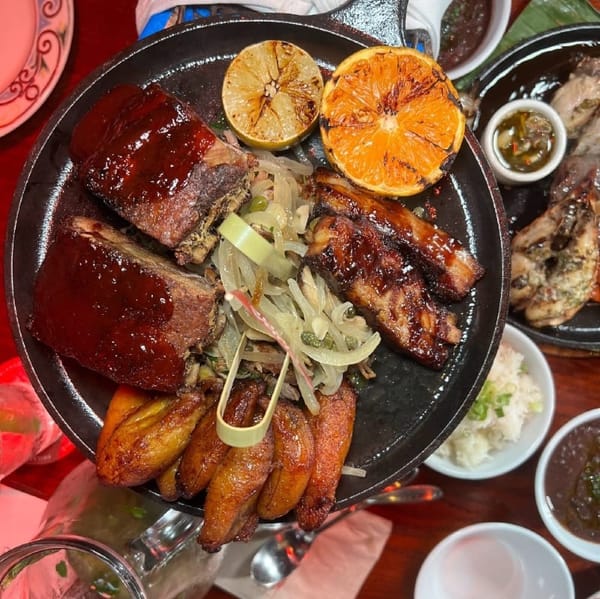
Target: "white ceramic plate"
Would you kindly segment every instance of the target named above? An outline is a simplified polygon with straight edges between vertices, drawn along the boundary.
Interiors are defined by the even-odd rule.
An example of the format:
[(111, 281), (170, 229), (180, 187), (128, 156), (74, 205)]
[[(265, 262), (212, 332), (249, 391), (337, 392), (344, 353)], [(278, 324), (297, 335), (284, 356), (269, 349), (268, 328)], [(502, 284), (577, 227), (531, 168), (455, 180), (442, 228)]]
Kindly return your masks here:
[(0, 137), (8, 134), (32, 116), (43, 103), (54, 88), (64, 68), (70, 50), (73, 33), (73, 0), (19, 0), (15, 2), (0, 2), (0, 110)]
[(524, 425), (519, 440), (513, 443), (508, 443), (501, 449), (490, 454), (489, 458), (476, 467), (471, 469), (463, 467), (444, 457), (432, 453), (425, 462), (427, 466), (436, 471), (455, 478), (475, 480), (486, 479), (502, 475), (518, 467), (531, 457), (545, 439), (553, 419), (555, 408), (555, 390), (552, 373), (544, 355), (534, 342), (525, 333), (507, 323), (503, 333), (503, 339), (514, 349), (524, 355), (524, 360), (530, 374), (542, 389), (544, 405), (542, 412), (533, 415)]
[(541, 536), (525, 528), (508, 523), (493, 522), (477, 524), (460, 529), (440, 542), (427, 557), (420, 570), (416, 582), (414, 599), (506, 599), (527, 598), (544, 599), (574, 599), (575, 595), (573, 581), (566, 563), (555, 548)]

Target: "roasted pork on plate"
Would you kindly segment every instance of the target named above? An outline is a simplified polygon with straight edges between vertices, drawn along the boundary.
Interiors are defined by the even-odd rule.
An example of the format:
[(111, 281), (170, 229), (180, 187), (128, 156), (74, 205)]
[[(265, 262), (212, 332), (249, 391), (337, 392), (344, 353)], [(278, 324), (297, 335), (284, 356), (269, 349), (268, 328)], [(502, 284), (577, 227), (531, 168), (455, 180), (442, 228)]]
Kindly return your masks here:
[(424, 273), (433, 292), (442, 299), (448, 301), (456, 301), (464, 298), (472, 287), (484, 274), (484, 269), (469, 251), (447, 233), (429, 222), (420, 218), (413, 212), (397, 201), (373, 196), (353, 186), (349, 181), (326, 169), (319, 169), (316, 174), (318, 193), (318, 200), (315, 212), (342, 215), (354, 220), (365, 219), (383, 235), (389, 244), (394, 245), (410, 256)]
[(29, 324), (31, 334), (61, 354), (73, 358), (81, 364), (119, 383), (124, 383), (150, 390), (173, 392), (184, 386), (194, 364), (192, 350), (202, 351), (220, 332), (218, 304), (222, 292), (205, 278), (185, 271), (161, 257), (150, 252), (119, 231), (96, 220), (84, 217), (74, 217), (63, 225), (48, 250), (36, 280), (33, 298), (33, 311)]
[(313, 229), (313, 240), (305, 256), (306, 264), (320, 274), (343, 297), (352, 302), (374, 328), (378, 330), (393, 348), (406, 354), (428, 367), (441, 368), (447, 359), (450, 347), (460, 341), (461, 333), (456, 326), (456, 316), (434, 299), (429, 292), (424, 278), (407, 257), (388, 244), (375, 227), (366, 220), (355, 222), (343, 216), (332, 216), (326, 215), (319, 218)]
[(585, 56), (579, 63), (568, 79), (556, 92), (551, 100), (551, 104), (559, 114), (565, 125), (569, 138), (577, 138), (582, 130), (600, 105), (600, 90), (598, 86), (598, 79), (600, 75), (600, 57)]
[(168, 93), (156, 83), (143, 89), (132, 85), (117, 86), (100, 99), (80, 121), (74, 131), (71, 143), (71, 152), (85, 186), (128, 222), (174, 251), (179, 263), (193, 262), (201, 263), (218, 240), (214, 227), (224, 215), (239, 208), (248, 197), (247, 175), (251, 156), (240, 149), (219, 139), (191, 106)]
[(589, 300), (595, 288), (599, 260), (598, 221), (594, 208), (599, 193), (589, 179), (551, 206), (528, 225), (516, 233), (512, 241), (512, 257), (510, 302), (513, 309), (522, 312), (529, 323), (534, 327), (557, 326), (573, 317)]

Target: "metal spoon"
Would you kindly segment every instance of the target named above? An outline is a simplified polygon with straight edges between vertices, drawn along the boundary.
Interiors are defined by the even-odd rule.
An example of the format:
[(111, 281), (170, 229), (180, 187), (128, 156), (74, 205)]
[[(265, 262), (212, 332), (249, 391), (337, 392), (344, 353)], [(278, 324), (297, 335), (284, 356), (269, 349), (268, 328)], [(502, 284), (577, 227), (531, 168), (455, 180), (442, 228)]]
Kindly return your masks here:
[(414, 503), (439, 499), (443, 494), (439, 487), (432, 485), (411, 485), (397, 488), (381, 493), (340, 511), (337, 515), (329, 519), (325, 524), (315, 531), (307, 532), (295, 526), (277, 533), (262, 544), (255, 554), (251, 562), (250, 569), (251, 577), (260, 584), (268, 588), (272, 587), (291, 574), (300, 564), (316, 538), (319, 534), (353, 513), (373, 505)]

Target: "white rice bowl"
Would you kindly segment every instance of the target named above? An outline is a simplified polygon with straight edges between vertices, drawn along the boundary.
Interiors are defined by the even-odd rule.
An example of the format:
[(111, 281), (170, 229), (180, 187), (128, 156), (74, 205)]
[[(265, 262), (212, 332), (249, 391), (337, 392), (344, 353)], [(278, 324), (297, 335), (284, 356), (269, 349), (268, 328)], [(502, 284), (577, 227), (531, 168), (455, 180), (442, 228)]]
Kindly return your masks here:
[(426, 465), (434, 470), (452, 477), (466, 479), (485, 479), (501, 475), (514, 469), (526, 461), (539, 447), (548, 433), (554, 415), (555, 403), (555, 391), (552, 373), (543, 354), (532, 340), (516, 328), (506, 324), (501, 344), (485, 384), (470, 412), (437, 450), (425, 461)]

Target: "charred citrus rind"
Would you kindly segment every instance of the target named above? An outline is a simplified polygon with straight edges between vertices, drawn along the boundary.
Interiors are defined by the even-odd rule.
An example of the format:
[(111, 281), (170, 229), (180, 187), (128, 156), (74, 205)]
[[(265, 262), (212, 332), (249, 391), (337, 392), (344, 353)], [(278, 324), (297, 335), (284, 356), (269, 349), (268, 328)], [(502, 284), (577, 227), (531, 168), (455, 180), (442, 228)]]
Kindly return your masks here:
[(465, 120), (456, 89), (438, 64), (430, 57), (416, 50), (400, 47), (377, 46), (358, 51), (341, 62), (325, 85), (321, 105), (320, 130), (325, 153), (331, 165), (358, 186), (381, 195), (396, 197), (414, 195), (436, 182), (449, 170), (464, 138)]
[(227, 68), (222, 86), (222, 101), (226, 118), (231, 128), (241, 140), (249, 146), (274, 151), (287, 149), (306, 138), (317, 127), (321, 98), (324, 84), (319, 66), (305, 50), (289, 42), (277, 40), (266, 40), (246, 47), (240, 51)]

